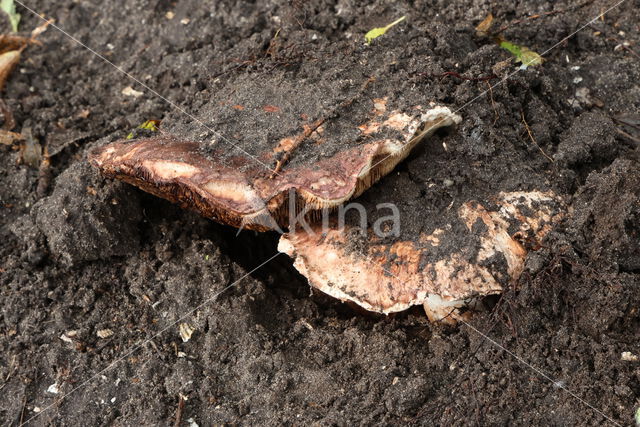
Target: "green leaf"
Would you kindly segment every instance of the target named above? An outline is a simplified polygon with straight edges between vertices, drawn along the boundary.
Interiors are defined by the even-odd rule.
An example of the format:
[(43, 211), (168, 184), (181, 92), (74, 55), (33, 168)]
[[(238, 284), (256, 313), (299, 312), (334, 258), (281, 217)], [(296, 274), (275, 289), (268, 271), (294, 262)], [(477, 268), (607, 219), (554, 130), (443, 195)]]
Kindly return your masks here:
[(529, 66), (541, 65), (543, 62), (543, 58), (537, 53), (528, 49), (524, 48), (519, 59), (525, 69)]
[(13, 0), (0, 0), (0, 9), (8, 15), (13, 32), (17, 32), (19, 23), (21, 18), (20, 14), (16, 13), (15, 5)]
[[(154, 132), (158, 130), (158, 127), (160, 123), (160, 121), (156, 120), (148, 120), (141, 124), (137, 129), (142, 129), (149, 130)], [(127, 135), (126, 139), (133, 139), (134, 137), (134, 132), (132, 132)]]
[(500, 47), (501, 47), (510, 52), (516, 59), (516, 61), (521, 62), (521, 68), (525, 69), (529, 66), (541, 65), (543, 62), (543, 58), (537, 53), (523, 46), (520, 46), (502, 39), (499, 43)]
[(366, 33), (365, 36), (366, 43), (369, 44), (375, 39), (383, 35), (391, 28), (406, 19), (406, 16), (403, 16), (385, 27), (381, 27), (375, 28)]

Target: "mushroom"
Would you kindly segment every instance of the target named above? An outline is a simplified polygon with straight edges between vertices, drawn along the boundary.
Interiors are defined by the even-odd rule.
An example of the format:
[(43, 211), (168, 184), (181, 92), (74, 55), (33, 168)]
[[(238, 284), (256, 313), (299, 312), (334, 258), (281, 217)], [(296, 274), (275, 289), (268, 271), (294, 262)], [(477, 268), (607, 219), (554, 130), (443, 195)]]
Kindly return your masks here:
[[(106, 175), (135, 185), (148, 192), (197, 211), (204, 216), (229, 225), (262, 231), (288, 226), (290, 212), (287, 198), (296, 197), (300, 210), (311, 211), (335, 207), (361, 194), (403, 160), (418, 143), (441, 127), (454, 125), (462, 119), (446, 107), (436, 106), (426, 109), (416, 105), (408, 111), (386, 111), (386, 99), (364, 100), (372, 106), (371, 118), (363, 124), (351, 123), (359, 136), (358, 140), (340, 146), (330, 156), (314, 153), (333, 143), (323, 129), (335, 120), (348, 121), (344, 118), (322, 120), (324, 125), (306, 126), (300, 134), (283, 137), (275, 145), (266, 145), (263, 151), (251, 157), (248, 153), (231, 155), (221, 148), (206, 152), (201, 143), (164, 135), (132, 141), (127, 140), (119, 141), (100, 147), (91, 154), (90, 161)], [(282, 153), (292, 153), (305, 150), (304, 156), (289, 154), (292, 159), (284, 166), (267, 169), (264, 165)]]
[(293, 258), (295, 268), (308, 279), (312, 286), (327, 294), (344, 301), (351, 301), (370, 311), (388, 314), (404, 310), (414, 305), (422, 305), (431, 321), (454, 321), (465, 316), (463, 307), (472, 306), (484, 296), (501, 293), (506, 285), (518, 279), (523, 270), (528, 248), (535, 249), (550, 230), (563, 216), (564, 209), (560, 198), (551, 192), (530, 191), (526, 192), (502, 192), (487, 200), (494, 207), (490, 210), (474, 199), (462, 203), (446, 228), (438, 228), (428, 234), (422, 233), (410, 239), (381, 239), (369, 229), (365, 235), (365, 242), (354, 249), (351, 243), (354, 225), (336, 226), (323, 230), (318, 224), (311, 230), (293, 230), (281, 237), (278, 248)]

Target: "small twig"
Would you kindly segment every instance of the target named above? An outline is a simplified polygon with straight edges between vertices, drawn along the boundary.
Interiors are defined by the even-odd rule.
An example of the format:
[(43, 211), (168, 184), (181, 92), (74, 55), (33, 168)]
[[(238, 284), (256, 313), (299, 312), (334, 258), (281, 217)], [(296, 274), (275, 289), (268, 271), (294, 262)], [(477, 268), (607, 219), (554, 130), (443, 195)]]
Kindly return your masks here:
[(12, 112), (3, 99), (0, 99), (0, 112), (4, 117), (4, 123), (2, 129), (9, 131), (15, 128), (16, 123)]
[(491, 104), (495, 114), (495, 118), (493, 124), (494, 125), (495, 125), (500, 116), (499, 116), (493, 96), (492, 85), (487, 81), (486, 83), (488, 87), (488, 90), (490, 97)]
[(627, 138), (633, 142), (634, 144), (635, 142), (636, 147), (640, 147), (640, 139), (635, 137), (632, 135), (626, 132), (621, 129), (616, 129), (617, 132), (621, 135)]
[(183, 412), (185, 405), (186, 401), (181, 393), (179, 393), (178, 405), (177, 407), (174, 425), (174, 427), (179, 427), (181, 423)]
[(18, 356), (14, 355), (9, 366), (7, 374), (4, 380), (2, 385), (0, 386), (0, 390), (2, 390), (7, 384), (12, 375), (17, 369), (17, 364), (15, 367), (14, 365), (17, 357)]
[(640, 115), (629, 114), (631, 115), (621, 114), (623, 115), (612, 116), (612, 118), (617, 124), (629, 127), (634, 129), (640, 132)]
[(19, 424), (17, 425), (23, 425), (25, 412), (27, 404), (27, 398), (25, 394), (23, 401), (22, 409), (21, 410)]
[(276, 32), (272, 39), (270, 40), (269, 45), (265, 52), (264, 56), (269, 58), (269, 55), (272, 59), (276, 59), (277, 55), (277, 47), (276, 45), (281, 29), (280, 27)]
[(482, 425), (480, 418), (480, 411), (481, 413), (480, 405), (473, 381), (473, 377), (468, 380), (472, 391), (475, 403), (475, 412), (474, 410), (477, 425), (480, 426)]
[(523, 111), (521, 111), (521, 113), (522, 121), (528, 134), (530, 138), (533, 143), (548, 160), (553, 163), (554, 161), (538, 144), (534, 137), (528, 124), (526, 121), (525, 116)]
[(270, 177), (271, 180), (281, 171), (283, 166), (288, 163), (294, 151), (323, 124), (325, 123), (325, 119), (320, 119), (315, 122), (309, 126), (310, 125), (304, 125), (304, 131), (296, 136), (291, 146), (277, 162), (275, 167)]

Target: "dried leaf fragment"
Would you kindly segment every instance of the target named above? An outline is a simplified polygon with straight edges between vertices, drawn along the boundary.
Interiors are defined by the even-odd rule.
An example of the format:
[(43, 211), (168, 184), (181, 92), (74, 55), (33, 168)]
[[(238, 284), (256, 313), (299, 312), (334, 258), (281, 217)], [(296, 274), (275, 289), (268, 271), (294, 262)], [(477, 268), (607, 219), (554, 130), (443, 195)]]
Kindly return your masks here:
[(114, 335), (114, 332), (110, 329), (106, 328), (108, 329), (102, 329), (97, 331), (96, 334), (99, 338), (104, 339), (108, 338)]
[(16, 142), (23, 140), (24, 138), (22, 134), (5, 130), (0, 129), (0, 144), (3, 145), (12, 145)]
[(481, 23), (476, 26), (476, 35), (480, 37), (487, 37), (490, 33), (490, 29), (493, 23), (494, 18), (492, 14), (490, 13)]
[(179, 333), (181, 338), (185, 343), (189, 341), (195, 329), (192, 327), (187, 323), (180, 323), (179, 326)]
[[(33, 30), (31, 38), (27, 38), (15, 35), (6, 34), (0, 35), (0, 90), (2, 90), (6, 81), (14, 67), (19, 63), (22, 51), (29, 45), (32, 44), (42, 45), (36, 38), (36, 37), (43, 32), (52, 21), (49, 21)], [(6, 0), (1, 0), (1, 6)], [(20, 15), (17, 15), (19, 21)]]
[(268, 113), (277, 113), (281, 111), (280, 107), (273, 105), (265, 105), (263, 108), (264, 111)]
[(77, 335), (77, 331), (75, 330), (71, 330), (61, 334), (59, 338), (65, 342), (69, 343), (73, 343), (74, 341), (74, 339)]

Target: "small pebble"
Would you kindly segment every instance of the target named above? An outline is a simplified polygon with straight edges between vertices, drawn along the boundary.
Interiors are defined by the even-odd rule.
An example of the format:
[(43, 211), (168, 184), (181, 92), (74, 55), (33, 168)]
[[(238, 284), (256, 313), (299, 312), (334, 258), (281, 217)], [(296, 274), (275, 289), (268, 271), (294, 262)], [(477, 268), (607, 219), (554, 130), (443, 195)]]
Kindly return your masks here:
[(130, 86), (128, 86), (121, 91), (121, 93), (125, 96), (139, 97), (143, 95), (143, 92), (138, 91), (134, 89)]

